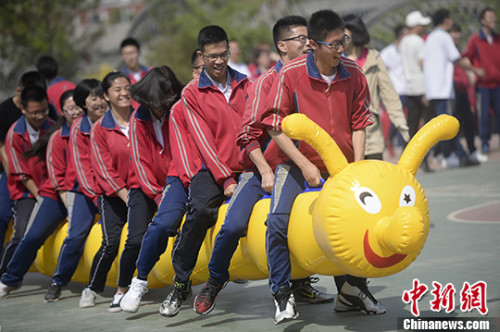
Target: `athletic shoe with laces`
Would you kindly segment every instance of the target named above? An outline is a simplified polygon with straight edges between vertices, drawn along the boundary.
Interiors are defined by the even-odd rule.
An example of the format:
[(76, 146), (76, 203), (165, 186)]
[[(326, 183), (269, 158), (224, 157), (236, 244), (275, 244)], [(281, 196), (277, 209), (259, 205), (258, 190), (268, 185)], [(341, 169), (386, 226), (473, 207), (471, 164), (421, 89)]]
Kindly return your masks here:
[(174, 289), (167, 297), (163, 302), (159, 310), (160, 314), (167, 317), (172, 317), (177, 315), (183, 302), (192, 295), (191, 281), (182, 283), (174, 282)]
[(354, 306), (358, 307), (363, 312), (367, 314), (384, 314), (386, 310), (379, 301), (375, 299), (368, 289), (366, 284), (360, 287), (351, 285), (347, 282), (345, 282), (341, 289), (340, 294), (346, 301)]
[(61, 295), (62, 285), (60, 285), (56, 283), (51, 283), (51, 284), (48, 288), (47, 292), (44, 297), (44, 301), (47, 303), (51, 302), (55, 302), (58, 301)]
[(354, 305), (348, 301), (340, 294), (337, 295), (337, 300), (334, 307), (334, 311), (339, 312), (359, 311), (361, 310), (359, 307)]
[(215, 298), (222, 288), (224, 288), (227, 283), (228, 282), (220, 284), (211, 278), (207, 282), (204, 287), (196, 297), (194, 303), (194, 309), (196, 313), (201, 314), (207, 314), (211, 312), (215, 306)]
[(95, 306), (95, 302), (97, 294), (89, 288), (87, 287), (83, 289), (79, 303), (79, 307), (81, 308), (85, 308)]
[(0, 298), (6, 298), (10, 292), (18, 289), (23, 285), (21, 284), (20, 284), (16, 286), (8, 286), (0, 282)]
[(148, 292), (148, 282), (145, 280), (141, 280), (136, 277), (135, 276), (132, 280), (130, 287), (126, 294), (122, 297), (120, 304), (121, 309), (125, 312), (134, 313), (138, 311), (143, 295)]
[(120, 293), (116, 293), (113, 297), (113, 299), (110, 305), (109, 306), (108, 311), (112, 313), (120, 312), (122, 310), (120, 306), (120, 303), (124, 295), (125, 294)]
[(305, 302), (313, 304), (325, 303), (329, 303), (334, 301), (334, 296), (330, 294), (324, 293), (314, 288), (311, 284), (319, 282), (319, 277), (309, 277), (304, 279), (294, 280), (291, 281), (292, 285), (291, 288), (295, 298), (296, 302)]
[(299, 314), (296, 308), (294, 296), (289, 286), (283, 286), (273, 295), (274, 301), (276, 307), (275, 320), (275, 324), (279, 324), (281, 322), (298, 318)]

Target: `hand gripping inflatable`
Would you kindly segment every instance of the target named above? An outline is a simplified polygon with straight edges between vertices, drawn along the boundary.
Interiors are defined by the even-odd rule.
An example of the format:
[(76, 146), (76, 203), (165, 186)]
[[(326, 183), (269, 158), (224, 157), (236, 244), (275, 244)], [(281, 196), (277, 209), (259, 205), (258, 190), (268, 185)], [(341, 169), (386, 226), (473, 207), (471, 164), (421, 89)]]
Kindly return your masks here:
[[(414, 136), (404, 151), (397, 165), (377, 160), (366, 160), (348, 164), (339, 147), (327, 133), (303, 114), (295, 114), (284, 118), (282, 125), (283, 132), (293, 139), (303, 140), (317, 150), (323, 159), (330, 175), (321, 190), (311, 190), (299, 195), (294, 203), (289, 223), (288, 242), (292, 266), (292, 280), (314, 274), (333, 275), (349, 274), (366, 277), (380, 277), (394, 274), (404, 269), (414, 261), (424, 246), (429, 230), (429, 211), (426, 197), (415, 175), (425, 155), (437, 141), (452, 139), (458, 132), (458, 121), (452, 116), (442, 115), (431, 120)], [(265, 247), (265, 221), (270, 205), (269, 198), (259, 200), (254, 207), (246, 236), (242, 238), (232, 259), (229, 271), (232, 279), (239, 278), (254, 280), (267, 278), (268, 274)], [(219, 208), (219, 217), (216, 225), (208, 231), (192, 275), (193, 284), (197, 284), (208, 280), (208, 263), (216, 235), (223, 222), (227, 204)], [(50, 275), (55, 268), (57, 254), (67, 229), (64, 225), (48, 239), (40, 251), (34, 266), (42, 273)], [(157, 288), (172, 284), (174, 273), (170, 260), (174, 239), (170, 239), (168, 247), (148, 277), (150, 288)], [(86, 283), (93, 256), (101, 244), (101, 227), (96, 222), (87, 241), (82, 259), (73, 280)], [(107, 285), (116, 287), (117, 264), (114, 264), (108, 276)], [(126, 228), (122, 235), (121, 252), (126, 234)]]

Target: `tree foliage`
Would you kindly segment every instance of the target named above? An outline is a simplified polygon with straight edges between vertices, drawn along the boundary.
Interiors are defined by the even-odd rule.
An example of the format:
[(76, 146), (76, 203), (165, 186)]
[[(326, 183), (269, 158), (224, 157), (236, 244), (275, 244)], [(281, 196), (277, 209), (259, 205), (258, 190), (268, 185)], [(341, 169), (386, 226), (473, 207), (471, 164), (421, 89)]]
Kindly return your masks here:
[(78, 64), (75, 60), (81, 58), (81, 54), (86, 50), (81, 38), (76, 38), (74, 34), (74, 21), (81, 10), (95, 8), (100, 0), (85, 1), (77, 0), (2, 0), (0, 6), (0, 94), (10, 95), (17, 84), (18, 79), (22, 72), (33, 69), (37, 58), (43, 54), (48, 54), (57, 59), (60, 65), (60, 74), (71, 78), (76, 69)]
[(200, 29), (205, 26), (215, 24), (224, 28), (228, 35), (229, 39), (237, 39), (242, 49), (242, 56), (246, 62), (250, 61), (252, 46), (260, 42), (272, 44), (272, 25), (277, 18), (276, 7), (281, 3), (288, 3), (297, 2), (297, 0), (277, 1), (249, 0), (193, 0), (175, 1), (148, 0), (147, 3), (149, 19), (155, 22), (153, 27), (138, 33), (139, 37), (149, 45), (150, 50), (148, 60), (151, 65), (168, 65), (174, 70), (181, 80), (187, 83), (191, 78), (191, 69), (190, 58), (192, 53), (197, 47), (197, 36)]

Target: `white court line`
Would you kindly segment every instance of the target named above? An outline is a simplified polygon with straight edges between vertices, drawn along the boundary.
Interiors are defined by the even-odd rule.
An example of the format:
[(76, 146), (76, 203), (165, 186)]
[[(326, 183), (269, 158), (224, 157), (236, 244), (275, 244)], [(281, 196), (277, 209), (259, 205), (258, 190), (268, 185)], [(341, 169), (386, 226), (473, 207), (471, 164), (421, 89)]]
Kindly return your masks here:
[[(459, 214), (466, 211), (483, 207), (500, 203), (499, 201), (495, 201), (497, 202), (490, 202), (483, 204), (465, 208), (451, 213), (446, 218), (452, 221), (466, 223), (478, 223), (485, 224), (500, 223), (500, 220), (494, 221), (475, 220), (463, 219), (456, 217)], [(500, 211), (498, 211), (499, 213), (500, 215)]]

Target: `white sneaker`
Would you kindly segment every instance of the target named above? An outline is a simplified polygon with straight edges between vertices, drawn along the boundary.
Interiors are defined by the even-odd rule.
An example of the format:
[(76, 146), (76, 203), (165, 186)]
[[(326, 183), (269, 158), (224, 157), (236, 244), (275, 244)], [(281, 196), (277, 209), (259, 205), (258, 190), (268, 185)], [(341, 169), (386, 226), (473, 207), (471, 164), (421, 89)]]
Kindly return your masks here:
[(345, 282), (341, 289), (340, 294), (347, 302), (355, 306), (359, 307), (361, 311), (367, 314), (385, 314), (386, 310), (379, 301), (376, 300), (370, 292), (366, 284), (360, 288), (359, 287), (350, 285), (348, 282)]
[(138, 311), (142, 297), (148, 290), (147, 285), (148, 287), (148, 282), (134, 277), (131, 284), (129, 289), (126, 293), (121, 300), (120, 305), (121, 309), (125, 312), (134, 313)]
[(361, 310), (359, 307), (352, 304), (339, 293), (337, 296), (336, 302), (334, 307), (334, 311), (339, 312), (359, 311)]
[(445, 168), (449, 169), (452, 168), (456, 168), (460, 166), (460, 161), (456, 155), (452, 154), (448, 157), (443, 159), (441, 162), (442, 167)]
[(488, 156), (481, 153), (480, 152), (479, 150), (475, 150), (472, 154), (469, 155), (470, 159), (477, 161), (481, 163), (483, 163), (489, 160)]
[(120, 293), (116, 293), (113, 297), (113, 299), (108, 309), (109, 312), (114, 313), (119, 312), (122, 310), (120, 306), (120, 303), (124, 295), (125, 294)]
[(6, 298), (11, 291), (16, 290), (20, 288), (22, 284), (20, 284), (16, 286), (8, 286), (0, 282), (0, 298)]
[(81, 308), (85, 308), (95, 306), (95, 302), (97, 294), (89, 288), (87, 287), (83, 289), (79, 303), (79, 307)]
[(273, 293), (274, 302), (276, 307), (275, 318), (275, 324), (279, 324), (280, 322), (295, 319), (299, 316), (299, 314), (296, 308), (294, 296), (290, 288), (286, 286), (282, 286), (275, 295)]

